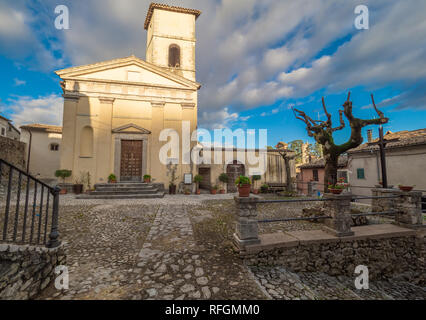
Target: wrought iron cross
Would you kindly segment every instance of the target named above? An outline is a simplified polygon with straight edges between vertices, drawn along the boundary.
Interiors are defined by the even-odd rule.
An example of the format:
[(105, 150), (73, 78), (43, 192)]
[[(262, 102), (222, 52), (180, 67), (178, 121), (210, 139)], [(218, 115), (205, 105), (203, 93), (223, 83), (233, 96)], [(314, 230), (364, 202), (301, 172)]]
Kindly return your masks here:
[(386, 161), (385, 154), (386, 144), (393, 142), (399, 141), (399, 139), (393, 139), (385, 140), (384, 137), (383, 132), (383, 128), (380, 124), (379, 131), (379, 140), (378, 142), (374, 142), (368, 143), (369, 146), (378, 145), (380, 149), (381, 168), (382, 174), (382, 184), (383, 188), (388, 188), (387, 177), (386, 165)]

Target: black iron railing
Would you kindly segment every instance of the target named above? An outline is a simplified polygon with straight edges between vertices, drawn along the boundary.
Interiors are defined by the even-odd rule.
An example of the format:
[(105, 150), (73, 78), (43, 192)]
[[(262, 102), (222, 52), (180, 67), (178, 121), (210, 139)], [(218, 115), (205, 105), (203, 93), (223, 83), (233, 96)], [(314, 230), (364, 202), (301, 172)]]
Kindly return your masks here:
[(50, 248), (56, 247), (60, 245), (58, 229), (59, 199), (60, 187), (52, 187), (4, 160), (0, 159), (0, 184), (5, 190), (5, 197), (0, 199), (0, 209), (4, 209), (4, 214), (0, 213), (1, 241), (20, 244), (45, 245)]

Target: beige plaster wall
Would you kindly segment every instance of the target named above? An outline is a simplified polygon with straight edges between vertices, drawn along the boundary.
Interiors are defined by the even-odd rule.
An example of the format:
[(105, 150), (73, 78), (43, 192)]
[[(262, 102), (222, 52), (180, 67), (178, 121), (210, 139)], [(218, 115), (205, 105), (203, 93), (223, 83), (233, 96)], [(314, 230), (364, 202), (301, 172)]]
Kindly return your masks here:
[[(56, 170), (60, 169), (60, 158), (62, 146), (62, 135), (58, 133), (50, 133), (42, 131), (38, 131), (32, 130), (32, 140), (29, 168), (30, 174), (41, 179), (56, 179), (55, 174)], [(21, 137), (21, 142), (25, 142), (25, 159), (28, 159), (28, 152), (30, 136), (28, 131), (22, 128)], [(59, 144), (59, 151), (51, 151), (49, 146), (53, 143)]]

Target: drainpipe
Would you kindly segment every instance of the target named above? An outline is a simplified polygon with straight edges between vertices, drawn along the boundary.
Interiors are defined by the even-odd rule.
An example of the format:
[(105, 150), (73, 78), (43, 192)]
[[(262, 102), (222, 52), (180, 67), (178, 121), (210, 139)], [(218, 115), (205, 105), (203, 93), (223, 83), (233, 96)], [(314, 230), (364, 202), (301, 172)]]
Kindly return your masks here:
[(28, 131), (30, 135), (29, 146), (28, 150), (27, 167), (27, 174), (29, 174), (30, 157), (31, 155), (32, 138), (32, 133), (30, 129), (28, 129)]

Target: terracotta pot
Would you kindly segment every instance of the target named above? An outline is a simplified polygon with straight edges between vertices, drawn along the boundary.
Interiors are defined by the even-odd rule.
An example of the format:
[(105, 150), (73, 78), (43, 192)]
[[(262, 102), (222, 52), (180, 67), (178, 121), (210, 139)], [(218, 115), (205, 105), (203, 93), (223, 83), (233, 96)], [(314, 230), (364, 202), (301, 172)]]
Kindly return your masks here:
[(254, 189), (253, 192), (253, 194), (259, 194), (259, 190), (258, 189)]
[(151, 182), (151, 178), (144, 178), (144, 183), (150, 183)]
[(114, 184), (118, 181), (114, 180), (109, 180), (109, 183), (112, 183)]
[(81, 184), (77, 184), (73, 185), (73, 192), (76, 194), (81, 194), (83, 191), (83, 185)]
[(216, 189), (212, 189), (211, 192), (212, 195), (216, 195), (217, 194), (217, 190)]
[(201, 193), (200, 189), (199, 191), (198, 189), (196, 192), (197, 195), (200, 195)]
[(341, 194), (343, 191), (343, 189), (329, 189), (329, 191), (333, 194)]
[(403, 185), (399, 186), (399, 188), (401, 191), (408, 192), (412, 191), (414, 187), (412, 186), (401, 186)]
[(225, 194), (225, 190), (223, 189), (221, 189), (220, 192), (220, 194)]
[(250, 184), (248, 184), (244, 185), (238, 186), (239, 197), (249, 197), (250, 195), (250, 191), (251, 187)]
[(62, 188), (60, 192), (61, 195), (63, 195), (67, 194), (67, 189), (66, 188)]

